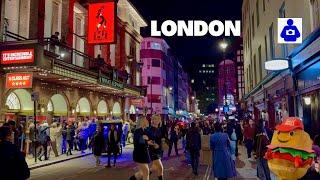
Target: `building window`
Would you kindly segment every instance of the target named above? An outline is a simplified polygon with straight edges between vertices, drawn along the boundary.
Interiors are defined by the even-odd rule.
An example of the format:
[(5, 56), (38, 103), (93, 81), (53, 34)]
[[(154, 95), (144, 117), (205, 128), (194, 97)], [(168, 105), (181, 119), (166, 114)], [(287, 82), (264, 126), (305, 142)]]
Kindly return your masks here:
[(259, 73), (260, 81), (264, 78), (262, 76), (263, 67), (262, 69), (262, 64), (261, 49), (261, 44), (258, 49), (258, 60), (259, 70), (258, 68)]
[(320, 0), (311, 0), (312, 12), (313, 25), (313, 29), (315, 29), (319, 27), (320, 25)]
[[(285, 58), (288, 54), (288, 48), (286, 44), (281, 44), (281, 53), (283, 58)], [(279, 16), (280, 18), (284, 18), (286, 17), (285, 8), (285, 2), (282, 3), (284, 4), (282, 4), (280, 9), (279, 10)]]
[(252, 37), (254, 37), (255, 33), (254, 19), (254, 15), (253, 13), (252, 17), (251, 21), (252, 20), (251, 24), (252, 22)]
[(260, 22), (258, 21), (260, 21), (259, 8), (259, 0), (257, 0), (256, 4), (256, 8), (257, 20), (257, 27), (258, 27)]
[(161, 61), (158, 59), (152, 59), (152, 67), (161, 67)]
[(254, 73), (253, 71), (254, 75), (253, 73), (254, 79), (254, 85), (256, 85), (258, 80), (257, 75), (257, 66), (256, 59), (256, 55), (254, 55), (253, 58), (253, 69)]
[(270, 48), (270, 56), (272, 60), (275, 56), (274, 41), (274, 34), (273, 27), (273, 23), (272, 23), (269, 28), (269, 34)]
[(160, 50), (161, 50), (161, 46), (160, 43), (152, 42), (151, 45), (151, 49)]
[(19, 99), (15, 93), (12, 93), (7, 97), (6, 104), (8, 107), (8, 109), (13, 110), (20, 110), (20, 108), (21, 108)]
[(265, 43), (264, 41), (265, 45), (265, 61), (268, 61), (268, 51), (267, 40), (267, 36), (265, 36), (264, 39)]
[(151, 84), (158, 85), (162, 82), (161, 81), (160, 77), (148, 77), (148, 84)]
[(265, 0), (263, 0), (263, 11), (265, 11), (266, 7)]
[(156, 103), (161, 103), (161, 96), (159, 95), (148, 95), (148, 102), (151, 103), (149, 102)]

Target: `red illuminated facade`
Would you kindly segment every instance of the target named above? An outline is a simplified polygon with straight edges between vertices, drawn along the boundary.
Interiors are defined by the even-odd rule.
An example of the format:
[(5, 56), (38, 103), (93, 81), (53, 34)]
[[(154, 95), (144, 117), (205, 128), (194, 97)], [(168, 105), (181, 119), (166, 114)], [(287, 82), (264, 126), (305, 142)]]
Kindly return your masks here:
[[(32, 91), (39, 92), (39, 100), (37, 116), (46, 116), (48, 122), (59, 121), (68, 121), (68, 119), (81, 120), (86, 120), (94, 118), (101, 119), (134, 119), (136, 103), (145, 94), (141, 86), (140, 42), (143, 40), (139, 29), (147, 25), (145, 21), (132, 4), (128, 0), (110, 1), (72, 0), (53, 1), (39, 0), (26, 1), (14, 0), (1, 2), (2, 9), (8, 9), (13, 6), (12, 11), (6, 11), (1, 14), (0, 43), (1, 62), (0, 71), (2, 75), (0, 79), (0, 105), (0, 122), (5, 120), (9, 117), (19, 122), (21, 120), (26, 121), (33, 117), (33, 103), (29, 97)], [(15, 82), (19, 78), (12, 78), (9, 73), (26, 73), (31, 73), (30, 82), (24, 81)], [(55, 32), (59, 32), (59, 41), (55, 42), (50, 38)], [(9, 97), (16, 97), (19, 101), (9, 102)], [(17, 22), (23, 22), (23, 26)], [(5, 18), (8, 23), (4, 24)], [(104, 32), (107, 35), (101, 36)], [(135, 98), (137, 101), (130, 101)]]
[(234, 61), (227, 59), (221, 62), (220, 63), (218, 68), (219, 73), (218, 78), (218, 85), (219, 93), (218, 91), (219, 99), (219, 103), (220, 105), (224, 105), (225, 94), (227, 94), (227, 102), (234, 105), (235, 103), (236, 92), (237, 84), (236, 67), (236, 63), (235, 65)]

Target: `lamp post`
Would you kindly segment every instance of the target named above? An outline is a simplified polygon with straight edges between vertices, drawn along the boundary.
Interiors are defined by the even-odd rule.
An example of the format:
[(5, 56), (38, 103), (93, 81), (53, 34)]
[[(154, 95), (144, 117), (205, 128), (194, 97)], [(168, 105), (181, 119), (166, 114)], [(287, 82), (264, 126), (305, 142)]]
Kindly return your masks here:
[[(226, 66), (225, 68), (226, 64), (225, 55), (225, 51), (228, 46), (228, 45), (225, 41), (224, 39), (220, 44), (219, 43), (221, 49), (223, 53), (224, 69), (224, 107), (227, 107), (228, 106), (227, 101), (227, 93), (226, 78)], [(228, 117), (227, 113), (223, 107), (223, 109), (226, 121), (228, 118)]]

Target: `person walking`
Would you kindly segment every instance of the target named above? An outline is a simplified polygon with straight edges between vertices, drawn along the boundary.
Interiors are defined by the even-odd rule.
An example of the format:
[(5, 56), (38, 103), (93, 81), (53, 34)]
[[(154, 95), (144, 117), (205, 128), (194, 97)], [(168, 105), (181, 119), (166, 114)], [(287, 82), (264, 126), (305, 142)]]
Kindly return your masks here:
[(58, 157), (59, 153), (58, 155), (57, 144), (57, 134), (59, 133), (57, 127), (57, 123), (53, 122), (55, 123), (52, 123), (50, 130), (50, 134), (51, 146), (54, 153), (55, 157)]
[(120, 135), (117, 129), (116, 129), (114, 124), (111, 124), (110, 129), (108, 133), (107, 144), (108, 164), (106, 167), (111, 167), (110, 161), (111, 159), (111, 154), (113, 154), (114, 160), (113, 166), (115, 167), (117, 156), (119, 154), (120, 148)]
[(253, 160), (251, 156), (253, 148), (254, 139), (255, 135), (255, 130), (254, 121), (251, 119), (249, 119), (249, 124), (244, 125), (244, 136), (245, 146), (247, 150), (247, 155), (249, 160)]
[(94, 133), (93, 138), (91, 142), (92, 142), (91, 145), (93, 149), (93, 153), (96, 159), (96, 166), (99, 166), (101, 162), (100, 158), (102, 153), (102, 151), (104, 147), (104, 138), (102, 130), (102, 127), (99, 125), (95, 127), (97, 128), (95, 134)]
[(178, 150), (177, 146), (179, 137), (178, 138), (179, 132), (179, 126), (177, 125), (173, 125), (171, 128), (169, 142), (168, 158), (169, 157), (170, 157), (173, 145), (174, 145), (176, 156), (179, 156)]
[(26, 162), (25, 158), (22, 153), (18, 148), (17, 146), (11, 143), (11, 137), (12, 133), (9, 127), (5, 126), (1, 126), (3, 127), (0, 127), (0, 163), (0, 179), (7, 180), (24, 180), (29, 178), (30, 176), (30, 171)]
[(186, 139), (187, 142), (186, 147), (190, 154), (191, 159), (191, 163), (194, 175), (198, 175), (199, 157), (200, 156), (201, 144), (201, 136), (197, 127), (196, 129), (196, 125), (193, 121), (191, 124), (191, 127), (187, 134)]
[(123, 132), (122, 135), (122, 139), (121, 137), (122, 142), (122, 146), (125, 147), (126, 145), (126, 143), (129, 131), (129, 123), (126, 122), (123, 127), (122, 132)]
[(230, 142), (227, 133), (222, 133), (223, 129), (220, 123), (215, 123), (215, 133), (211, 135), (210, 140), (210, 148), (212, 152), (212, 156), (213, 168), (214, 176), (220, 180), (225, 180), (229, 178), (235, 177), (237, 175), (236, 172), (234, 161), (232, 159), (230, 151)]
[(85, 122), (83, 122), (80, 127), (78, 131), (80, 132), (78, 132), (80, 147), (81, 153), (85, 153), (85, 149), (88, 147), (86, 147), (87, 145), (87, 141), (86, 143), (88, 136), (88, 130), (87, 123)]
[(48, 160), (48, 152), (47, 154), (48, 148), (48, 143), (50, 140), (49, 131), (49, 127), (47, 123), (43, 123), (40, 127), (39, 125), (39, 131), (38, 129), (39, 134), (38, 136), (40, 144), (41, 144), (42, 148), (42, 149), (41, 153), (38, 158), (41, 162), (42, 161), (42, 157), (44, 156), (44, 160)]
[(136, 180), (138, 179), (149, 180), (149, 169), (148, 165), (151, 161), (151, 160), (148, 148), (151, 142), (148, 136), (147, 135), (147, 129), (149, 124), (148, 120), (144, 117), (138, 120), (137, 128), (134, 132), (134, 141), (133, 160), (136, 164), (137, 163), (139, 171), (134, 174), (134, 175), (130, 177), (130, 180)]
[(234, 162), (236, 159), (237, 142), (237, 138), (236, 131), (234, 128), (232, 133), (231, 134), (230, 139), (231, 155)]
[(151, 142), (149, 148), (149, 152), (151, 159), (152, 163), (151, 164), (150, 173), (156, 172), (159, 180), (163, 180), (164, 179), (163, 176), (164, 171), (163, 165), (161, 160), (162, 154), (162, 141), (164, 140), (164, 136), (162, 133), (160, 128), (161, 124), (161, 117), (158, 115), (153, 115), (151, 119), (151, 126), (152, 127), (148, 128), (148, 138), (149, 136)]
[(257, 127), (257, 133), (254, 144), (254, 149), (256, 153), (257, 163), (257, 175), (259, 179), (267, 180), (271, 180), (270, 173), (270, 172), (267, 161), (264, 157), (265, 153), (266, 153), (268, 148), (267, 147), (270, 143), (270, 141), (267, 135), (265, 130), (264, 125), (263, 119), (260, 119), (260, 121)]
[(66, 140), (68, 145), (66, 154), (67, 156), (72, 155), (73, 146), (74, 144), (74, 140), (75, 132), (72, 126), (73, 125), (67, 125), (66, 134)]

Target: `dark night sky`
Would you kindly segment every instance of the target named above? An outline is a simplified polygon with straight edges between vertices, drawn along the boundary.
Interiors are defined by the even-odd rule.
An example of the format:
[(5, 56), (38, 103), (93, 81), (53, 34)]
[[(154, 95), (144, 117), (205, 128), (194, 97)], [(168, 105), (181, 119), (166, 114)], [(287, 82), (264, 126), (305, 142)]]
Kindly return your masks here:
[[(242, 0), (130, 0), (146, 20), (149, 26), (141, 31), (143, 36), (150, 36), (150, 20), (158, 20), (158, 24), (166, 20), (205, 20), (207, 23), (213, 20), (241, 20), (241, 12)], [(176, 54), (182, 58), (181, 62), (187, 70), (195, 61), (200, 59), (208, 61), (218, 61), (221, 57), (221, 52), (218, 48), (218, 42), (224, 37), (215, 38), (209, 35), (202, 37), (166, 37), (164, 38)], [(233, 41), (233, 38), (228, 38), (229, 43)]]

